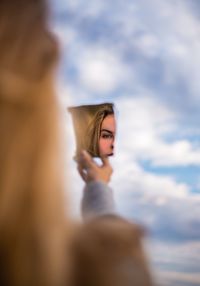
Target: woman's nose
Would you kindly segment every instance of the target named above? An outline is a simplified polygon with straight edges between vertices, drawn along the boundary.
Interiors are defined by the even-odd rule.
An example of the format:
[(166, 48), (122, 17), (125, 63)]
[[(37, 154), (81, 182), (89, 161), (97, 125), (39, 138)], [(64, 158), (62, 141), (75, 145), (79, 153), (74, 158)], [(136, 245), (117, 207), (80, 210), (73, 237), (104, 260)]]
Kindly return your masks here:
[(111, 147), (110, 145), (111, 149), (112, 151), (114, 148), (114, 141), (115, 143), (114, 139), (114, 137), (111, 142)]

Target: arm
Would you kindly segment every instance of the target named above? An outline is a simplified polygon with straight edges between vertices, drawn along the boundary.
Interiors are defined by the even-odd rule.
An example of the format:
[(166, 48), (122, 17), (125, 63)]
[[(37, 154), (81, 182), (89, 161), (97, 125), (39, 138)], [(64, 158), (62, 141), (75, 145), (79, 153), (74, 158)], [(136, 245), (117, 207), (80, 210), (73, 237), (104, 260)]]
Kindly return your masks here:
[(85, 151), (83, 151), (80, 158), (78, 162), (78, 171), (82, 178), (86, 183), (83, 193), (82, 206), (82, 214), (84, 219), (99, 215), (114, 213), (115, 211), (115, 207), (112, 189), (106, 184), (110, 181), (111, 174), (113, 172), (108, 159), (109, 158), (102, 158), (102, 165), (100, 166), (96, 163), (94, 161), (90, 155)]
[(88, 183), (87, 183), (84, 189), (82, 203), (82, 214), (84, 219), (99, 215), (114, 213), (115, 211), (115, 207), (112, 189), (105, 184), (105, 183), (98, 181), (92, 181)]

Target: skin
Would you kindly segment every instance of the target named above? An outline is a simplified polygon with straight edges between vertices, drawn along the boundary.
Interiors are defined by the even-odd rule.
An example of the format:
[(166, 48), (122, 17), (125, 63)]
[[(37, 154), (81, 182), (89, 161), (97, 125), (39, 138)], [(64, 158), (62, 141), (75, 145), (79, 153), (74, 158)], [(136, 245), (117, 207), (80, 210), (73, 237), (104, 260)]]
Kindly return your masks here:
[(102, 165), (98, 165), (89, 154), (87, 151), (83, 150), (81, 153), (78, 163), (77, 168), (79, 172), (80, 175), (85, 182), (88, 183), (92, 181), (99, 181), (104, 183), (107, 184), (110, 180), (113, 170), (109, 162), (109, 161), (108, 157), (101, 158), (102, 162)]
[(109, 115), (104, 118), (104, 119), (101, 126), (101, 131), (100, 135), (99, 144), (100, 155), (101, 157), (105, 157), (112, 156), (114, 153), (114, 145), (116, 130), (116, 125), (115, 116), (113, 115)]

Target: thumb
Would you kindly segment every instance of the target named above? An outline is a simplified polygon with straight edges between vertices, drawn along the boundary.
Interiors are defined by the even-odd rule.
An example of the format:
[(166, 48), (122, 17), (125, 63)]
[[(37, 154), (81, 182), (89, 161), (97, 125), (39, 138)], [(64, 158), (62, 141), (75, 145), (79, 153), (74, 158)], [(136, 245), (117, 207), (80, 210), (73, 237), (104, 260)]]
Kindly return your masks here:
[(102, 163), (103, 161), (103, 166), (110, 166), (110, 164), (109, 160), (107, 156), (103, 156), (105, 157), (101, 157)]

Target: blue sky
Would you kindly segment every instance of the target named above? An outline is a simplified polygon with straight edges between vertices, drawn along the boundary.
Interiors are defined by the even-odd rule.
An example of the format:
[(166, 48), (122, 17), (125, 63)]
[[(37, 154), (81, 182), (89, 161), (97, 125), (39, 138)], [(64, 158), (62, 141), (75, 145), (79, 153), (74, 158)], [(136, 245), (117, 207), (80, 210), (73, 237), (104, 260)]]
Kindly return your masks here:
[(149, 229), (150, 234), (146, 244), (156, 281), (163, 286), (179, 285), (184, 286), (200, 285), (200, 206), (200, 112), (200, 82), (199, 78), (200, 60), (200, 2), (196, 0), (106, 0), (79, 0), (59, 1), (51, 0), (53, 20), (51, 24), (60, 41), (61, 55), (57, 84), (57, 90), (64, 114), (70, 162), (72, 212), (77, 216), (83, 184), (78, 176), (72, 157), (74, 152), (74, 143), (73, 132), (69, 115), (64, 111), (67, 106), (108, 101), (114, 102), (117, 110), (118, 129), (116, 144), (116, 156), (111, 161), (114, 168), (114, 173), (111, 184), (114, 191), (119, 212), (125, 216), (145, 224)]

